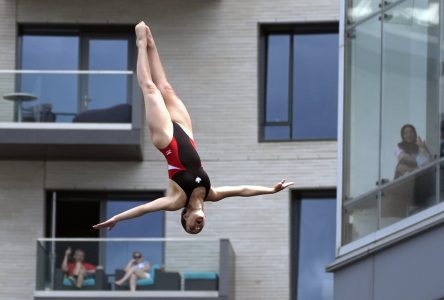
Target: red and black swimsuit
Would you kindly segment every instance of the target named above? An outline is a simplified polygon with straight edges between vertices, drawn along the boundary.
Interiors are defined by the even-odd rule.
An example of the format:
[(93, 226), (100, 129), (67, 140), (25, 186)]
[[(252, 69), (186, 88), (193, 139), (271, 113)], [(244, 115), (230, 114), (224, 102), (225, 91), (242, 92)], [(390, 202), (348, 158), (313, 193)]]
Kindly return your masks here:
[(187, 206), (191, 195), (194, 189), (201, 186), (205, 188), (206, 192), (205, 198), (207, 197), (211, 187), (210, 179), (204, 170), (199, 156), (196, 150), (196, 144), (185, 132), (178, 124), (173, 122), (173, 137), (169, 145), (163, 149), (160, 149), (168, 163), (168, 170), (169, 178), (177, 183), (184, 191), (187, 197), (187, 201), (185, 207)]

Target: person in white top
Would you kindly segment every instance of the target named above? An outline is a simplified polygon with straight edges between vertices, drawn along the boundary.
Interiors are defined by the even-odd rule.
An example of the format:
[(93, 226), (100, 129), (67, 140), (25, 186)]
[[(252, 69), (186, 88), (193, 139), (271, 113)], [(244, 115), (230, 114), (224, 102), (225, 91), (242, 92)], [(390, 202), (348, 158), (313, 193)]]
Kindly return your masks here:
[(132, 258), (127, 264), (125, 268), (125, 275), (120, 279), (115, 282), (116, 285), (121, 286), (127, 281), (129, 280), (129, 284), (131, 292), (136, 290), (136, 281), (139, 279), (146, 279), (151, 277), (149, 272), (151, 268), (149, 262), (143, 260), (141, 252), (135, 251), (132, 256)]

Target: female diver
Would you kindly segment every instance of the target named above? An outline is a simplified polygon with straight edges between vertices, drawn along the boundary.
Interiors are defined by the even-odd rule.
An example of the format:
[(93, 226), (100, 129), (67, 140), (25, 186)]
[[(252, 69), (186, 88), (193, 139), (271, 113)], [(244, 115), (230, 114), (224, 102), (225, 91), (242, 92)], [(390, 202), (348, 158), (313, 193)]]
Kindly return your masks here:
[(150, 29), (143, 21), (135, 26), (136, 42), (138, 50), (137, 67), (137, 78), (144, 97), (147, 121), (153, 145), (162, 152), (168, 163), (169, 182), (166, 196), (128, 210), (114, 216), (102, 223), (92, 226), (96, 229), (106, 228), (111, 229), (117, 222), (127, 219), (138, 217), (144, 214), (160, 210), (173, 211), (182, 209), (181, 220), (184, 230), (191, 234), (197, 234), (202, 230), (205, 224), (204, 201), (218, 201), (228, 197), (241, 196), (246, 197), (279, 192), (294, 183), (287, 183), (283, 180), (272, 187), (254, 186), (245, 185), (239, 186), (212, 187), (208, 176), (202, 167), (193, 137), (192, 122), (185, 106), (168, 82)]

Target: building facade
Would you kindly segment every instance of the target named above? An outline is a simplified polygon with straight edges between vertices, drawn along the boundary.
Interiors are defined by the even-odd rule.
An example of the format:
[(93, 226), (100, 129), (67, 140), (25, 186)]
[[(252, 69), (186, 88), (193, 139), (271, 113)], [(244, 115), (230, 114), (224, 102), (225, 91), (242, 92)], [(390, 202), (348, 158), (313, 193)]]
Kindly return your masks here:
[[(302, 253), (293, 242), (297, 229), (303, 228), (296, 214), (306, 210), (305, 206), (293, 204), (302, 199), (330, 199), (336, 187), (337, 146), (335, 134), (319, 132), (308, 136), (295, 132), (288, 120), (279, 119), (280, 110), (273, 110), (271, 83), (264, 89), (267, 71), (279, 72), (279, 60), (274, 70), (270, 58), (267, 66), (264, 59), (272, 52), (270, 35), (276, 34), (277, 41), (286, 34), (293, 37), (301, 33), (332, 33), (338, 21), (338, 6), (336, 1), (244, 1), (222, 0), (158, 1), (108, 1), (0, 0), (0, 70), (28, 69), (53, 70), (134, 70), (133, 42), (130, 31), (135, 23), (143, 19), (151, 26), (169, 80), (186, 105), (191, 115), (199, 152), (214, 186), (248, 184), (271, 186), (283, 178), (296, 183), (290, 189), (274, 195), (226, 199), (221, 202), (206, 204), (207, 225), (198, 237), (188, 237), (180, 226), (180, 212), (168, 212), (159, 217), (160, 232), (152, 235), (170, 238), (225, 238), (230, 240), (236, 257), (235, 299), (296, 299), (295, 282), (300, 264), (295, 263)], [(19, 122), (26, 119), (25, 109), (19, 117), (16, 109), (23, 109), (12, 101), (0, 101), (0, 114), (3, 149), (0, 159), (0, 263), (2, 270), (0, 285), (0, 299), (32, 299), (36, 285), (36, 239), (44, 237), (107, 237), (81, 228), (89, 227), (112, 210), (101, 207), (92, 208), (85, 203), (99, 194), (140, 195), (163, 193), (167, 184), (166, 164), (161, 154), (150, 143), (144, 126), (143, 107), (139, 93), (132, 91), (132, 124), (107, 128), (84, 126), (80, 133), (76, 127), (54, 124), (71, 123), (73, 112), (82, 111), (78, 96), (72, 96), (70, 78), (56, 81), (65, 93), (61, 104), (51, 103), (57, 120)], [(45, 82), (23, 76), (19, 79), (6, 72), (0, 85), (3, 94), (20, 91), (11, 87), (29, 87), (34, 94)], [(90, 108), (101, 109), (112, 103), (107, 103), (119, 92), (114, 81), (100, 82), (90, 78), (86, 84), (112, 90), (104, 104), (94, 107), (94, 91), (90, 91)], [(123, 50), (111, 43), (100, 43), (104, 31), (113, 41), (123, 35), (128, 47)], [(126, 53), (128, 59), (120, 65), (113, 53)], [(333, 118), (322, 115), (306, 119), (322, 123)], [(103, 56), (115, 64), (110, 67), (101, 63)], [(123, 74), (132, 78), (128, 86), (134, 85), (134, 74)], [(74, 90), (79, 90), (83, 79), (78, 79)], [(62, 45), (50, 37), (61, 36)], [(23, 108), (32, 109), (31, 104), (22, 102)], [(278, 116), (269, 120), (264, 117), (274, 113)], [(40, 106), (38, 113), (41, 118), (44, 106)], [(46, 100), (59, 97), (46, 94)], [(276, 93), (281, 90), (278, 79)], [(41, 48), (40, 56), (32, 57)], [(100, 52), (93, 61), (94, 51)], [(322, 89), (319, 83), (312, 88)], [(63, 209), (76, 214), (62, 213)], [(294, 117), (294, 124), (302, 117)], [(317, 217), (315, 206), (312, 216)], [(54, 203), (59, 205), (57, 214)], [(79, 53), (72, 53), (78, 47)]]

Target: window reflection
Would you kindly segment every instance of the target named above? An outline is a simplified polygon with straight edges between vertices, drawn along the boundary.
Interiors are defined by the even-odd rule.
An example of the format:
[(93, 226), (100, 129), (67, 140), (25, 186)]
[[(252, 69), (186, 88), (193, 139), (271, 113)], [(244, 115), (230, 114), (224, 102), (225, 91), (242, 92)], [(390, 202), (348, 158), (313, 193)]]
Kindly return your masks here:
[[(37, 100), (23, 103), (23, 122), (71, 122), (85, 119), (75, 119), (83, 112), (87, 110), (100, 109), (96, 112), (89, 114), (90, 122), (116, 122), (112, 118), (122, 120), (130, 108), (132, 96), (132, 75), (128, 70), (132, 69), (130, 55), (130, 41), (133, 36), (132, 29), (119, 28), (106, 35), (101, 34), (107, 29), (86, 27), (72, 28), (49, 28), (41, 29), (30, 26), (23, 29), (24, 34), (20, 36), (21, 40), (21, 46), (20, 69), (25, 70), (51, 70), (45, 73), (39, 72), (20, 74), (16, 92), (32, 94)], [(96, 72), (85, 74), (77, 74), (78, 70)], [(101, 72), (106, 70), (118, 72), (110, 74)], [(110, 108), (117, 108), (111, 112), (106, 111)]]
[(295, 299), (301, 300), (322, 299), (326, 300), (333, 299), (333, 275), (325, 271), (325, 266), (334, 259), (335, 251), (335, 246), (336, 202), (334, 198), (304, 198), (299, 201), (299, 213), (297, 217), (299, 226), (298, 235), (298, 239), (296, 243), (298, 251), (297, 258), (297, 273), (295, 277), (297, 281), (296, 285), (297, 291)]
[[(30, 110), (35, 106), (49, 104), (52, 112), (64, 113), (57, 116), (57, 122), (70, 121), (77, 111), (78, 105), (80, 80), (78, 76), (74, 74), (70, 75), (59, 75), (49, 74), (42, 76), (42, 74), (22, 74), (20, 77), (20, 84), (19, 91), (37, 95), (38, 99), (29, 103), (23, 103), (24, 109)], [(46, 36), (24, 35), (22, 38), (21, 61), (21, 69), (28, 70), (77, 70), (79, 67), (79, 38), (74, 36)], [(34, 118), (34, 114), (28, 116)]]
[[(346, 77), (349, 83), (344, 85), (344, 89), (349, 89), (346, 93), (349, 97), (346, 101), (345, 109), (348, 116), (344, 122), (344, 127), (347, 146), (347, 153), (344, 157), (346, 162), (345, 167), (346, 180), (344, 190), (344, 197), (348, 200), (361, 195), (375, 188), (379, 178), (379, 146), (380, 133), (379, 128), (380, 110), (381, 70), (381, 24), (376, 16), (356, 28), (354, 36), (347, 42), (348, 50)], [(393, 156), (393, 150), (388, 152)]]
[(319, 34), (306, 34), (294, 35), (294, 56), (293, 99), (293, 139), (335, 139), (337, 134), (337, 110), (338, 64), (338, 35), (335, 33), (325, 34), (321, 33)]
[[(88, 75), (88, 89), (82, 98), (87, 98), (84, 109), (90, 109), (105, 108), (122, 103), (126, 103), (128, 97), (129, 85), (128, 79), (126, 75), (112, 75), (108, 76), (98, 75)], [(88, 65), (90, 70), (128, 70), (128, 40), (119, 40), (93, 39), (89, 41), (89, 50)]]
[(289, 102), (288, 97), (289, 83), (290, 35), (270, 35), (268, 38), (268, 53), (266, 95), (266, 122), (288, 122), (288, 106)]
[(347, 16), (348, 20), (350, 23), (358, 21), (363, 18), (372, 14), (375, 10), (373, 6), (375, 1), (367, 0), (362, 0), (360, 1), (355, 1), (358, 2), (351, 7), (350, 7), (347, 12)]

